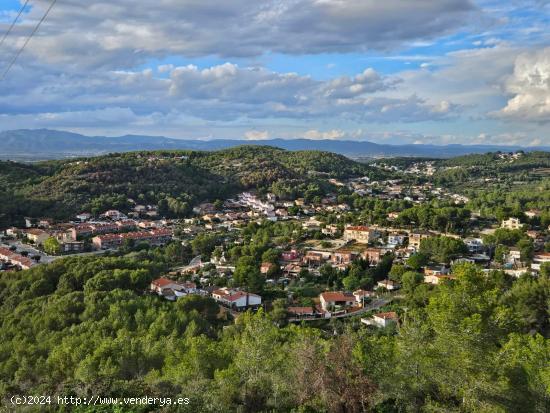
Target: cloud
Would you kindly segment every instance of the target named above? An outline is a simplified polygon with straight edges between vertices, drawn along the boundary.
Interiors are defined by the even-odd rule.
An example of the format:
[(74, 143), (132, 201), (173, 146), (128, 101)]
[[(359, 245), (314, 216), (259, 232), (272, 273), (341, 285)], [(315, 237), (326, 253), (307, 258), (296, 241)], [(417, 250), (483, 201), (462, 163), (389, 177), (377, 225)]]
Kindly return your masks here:
[[(375, 0), (259, 0), (237, 0), (218, 2), (191, 0), (119, 0), (112, 2), (97, 0), (64, 0), (57, 5), (28, 49), (43, 61), (60, 63), (68, 66), (91, 67), (103, 66), (112, 68), (133, 67), (146, 59), (177, 55), (189, 57), (217, 55), (225, 58), (263, 55), (267, 53), (302, 54), (357, 52), (375, 49), (386, 50), (408, 44), (416, 44), (453, 32), (467, 24), (482, 13), (470, 0), (386, 0), (382, 2)], [(37, 0), (31, 12), (27, 15), (19, 32), (22, 36), (40, 16), (47, 4), (47, 0)]]
[(302, 119), (339, 118), (358, 121), (391, 122), (414, 122), (447, 119), (459, 112), (460, 107), (445, 101), (429, 102), (415, 95), (404, 98), (398, 97), (385, 97), (379, 94), (395, 87), (400, 79), (381, 75), (372, 69), (367, 69), (355, 76), (337, 77), (323, 81), (294, 73), (282, 73), (256, 67), (240, 67), (232, 62), (201, 69), (192, 65), (178, 67), (162, 66), (155, 71), (151, 69), (139, 71), (114, 71), (91, 73), (84, 78), (79, 74), (75, 74), (47, 71), (38, 77), (39, 68), (33, 75), (31, 70), (17, 73), (6, 82), (0, 83), (0, 113), (10, 114), (93, 111), (117, 107), (129, 108), (135, 113), (142, 114), (177, 112), (209, 121), (227, 121), (243, 119), (264, 119), (273, 118)]
[(505, 84), (505, 92), (512, 96), (508, 101), (505, 107), (498, 111), (493, 113), (494, 116), (513, 120), (541, 122), (542, 123), (550, 122), (550, 47), (541, 50), (524, 53), (517, 57), (513, 73), (507, 80)]
[(347, 138), (348, 134), (342, 130), (333, 129), (326, 131), (320, 131), (315, 129), (311, 129), (303, 133), (302, 137), (306, 139), (319, 140), (331, 140), (342, 139)]
[(244, 136), (246, 140), (266, 140), (270, 138), (270, 136), (269, 132), (265, 130), (263, 131), (253, 130), (251, 130), (246, 132)]

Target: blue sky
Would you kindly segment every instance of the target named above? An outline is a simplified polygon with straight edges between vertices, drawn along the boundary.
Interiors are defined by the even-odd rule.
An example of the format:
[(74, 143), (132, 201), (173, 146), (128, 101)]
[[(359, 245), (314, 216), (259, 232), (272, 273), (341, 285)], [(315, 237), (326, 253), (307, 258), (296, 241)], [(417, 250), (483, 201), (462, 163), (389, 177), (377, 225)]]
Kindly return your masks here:
[[(116, 2), (60, 0), (0, 87), (0, 130), (43, 127), (97, 135), (150, 134), (199, 139), (227, 138), (241, 139), (294, 138), (367, 140), (384, 143), (489, 144), (550, 145), (550, 2), (539, 0), (482, 1), (464, 0), (294, 0), (235, 0), (218, 4), (196, 0), (120, 0)], [(34, 0), (0, 49), (0, 65), (4, 68), (47, 7), (49, 0)], [(3, 35), (23, 2), (11, 0), (0, 3), (0, 31)]]

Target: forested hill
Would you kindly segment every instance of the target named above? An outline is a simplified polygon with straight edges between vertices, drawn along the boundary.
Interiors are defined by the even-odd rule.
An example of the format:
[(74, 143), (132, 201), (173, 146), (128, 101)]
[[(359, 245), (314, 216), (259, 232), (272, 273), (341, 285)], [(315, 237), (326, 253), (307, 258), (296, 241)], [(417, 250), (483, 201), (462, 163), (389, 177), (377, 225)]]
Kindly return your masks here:
[(443, 185), (454, 183), (466, 183), (471, 187), (474, 181), (485, 182), (488, 180), (493, 181), (528, 182), (550, 177), (550, 152), (544, 152), (543, 151), (526, 153), (521, 152), (511, 153), (505, 153), (497, 152), (480, 155), (472, 155), (457, 157), (452, 159), (435, 161), (439, 169), (435, 176), (436, 182)]
[(110, 208), (127, 209), (129, 197), (138, 203), (158, 205), (166, 215), (184, 216), (198, 201), (223, 199), (245, 189), (266, 189), (278, 191), (280, 195), (314, 196), (320, 194), (330, 177), (375, 176), (372, 168), (339, 155), (316, 151), (302, 151), (292, 152), (265, 146), (243, 146), (215, 152), (176, 151), (135, 152), (72, 160), (42, 162), (33, 164), (25, 164), (13, 162), (0, 162), (0, 186), (5, 189), (0, 194), (0, 216), (6, 222), (22, 216), (49, 216), (55, 218), (66, 218), (83, 210), (98, 212)]

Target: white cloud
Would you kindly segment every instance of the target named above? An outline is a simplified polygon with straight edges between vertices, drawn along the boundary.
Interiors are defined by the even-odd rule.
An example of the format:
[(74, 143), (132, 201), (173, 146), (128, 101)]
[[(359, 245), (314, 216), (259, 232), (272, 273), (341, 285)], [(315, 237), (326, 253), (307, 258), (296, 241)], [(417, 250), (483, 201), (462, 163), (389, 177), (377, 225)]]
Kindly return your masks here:
[(543, 122), (550, 122), (550, 47), (539, 50), (522, 54), (517, 57), (515, 63), (514, 72), (507, 80), (505, 84), (505, 90), (508, 94), (513, 96), (508, 101), (505, 107), (499, 111), (494, 113), (495, 116), (517, 120)]
[[(384, 0), (291, 0), (282, 2), (278, 0), (237, 0), (218, 2), (191, 0), (119, 0), (112, 2), (97, 0), (66, 0), (57, 3), (48, 19), (28, 49), (43, 61), (62, 63), (68, 66), (91, 67), (132, 67), (148, 58), (178, 55), (190, 57), (214, 55), (225, 57), (257, 56), (271, 52), (289, 54), (307, 54), (361, 51), (376, 49), (387, 49), (408, 44), (426, 44), (426, 40), (450, 33), (470, 22), (481, 13), (471, 0)], [(24, 36), (24, 32), (34, 24), (48, 4), (47, 0), (36, 0), (19, 33)]]
[(326, 131), (320, 131), (315, 129), (311, 129), (303, 133), (302, 137), (306, 139), (319, 140), (333, 140), (346, 138), (348, 135), (347, 133), (341, 130), (334, 129)]
[(8, 114), (92, 111), (118, 107), (130, 108), (134, 113), (142, 114), (178, 112), (206, 120), (218, 121), (277, 118), (302, 119), (340, 118), (358, 121), (391, 122), (397, 121), (408, 122), (445, 119), (457, 113), (460, 108), (450, 103), (429, 102), (414, 95), (405, 98), (397, 97), (385, 97), (379, 94), (395, 87), (400, 81), (393, 77), (385, 77), (370, 68), (352, 77), (338, 77), (324, 81), (293, 73), (281, 73), (262, 68), (239, 67), (231, 62), (202, 69), (192, 65), (180, 67), (162, 67), (155, 72), (149, 69), (136, 72), (128, 71), (115, 71), (91, 73), (84, 78), (79, 74), (45, 72), (42, 77), (38, 76), (39, 69), (17, 73), (6, 82), (0, 83), (0, 113)]
[(255, 130), (251, 130), (246, 132), (244, 136), (246, 140), (266, 140), (270, 138), (270, 136), (269, 132), (265, 130), (261, 131)]

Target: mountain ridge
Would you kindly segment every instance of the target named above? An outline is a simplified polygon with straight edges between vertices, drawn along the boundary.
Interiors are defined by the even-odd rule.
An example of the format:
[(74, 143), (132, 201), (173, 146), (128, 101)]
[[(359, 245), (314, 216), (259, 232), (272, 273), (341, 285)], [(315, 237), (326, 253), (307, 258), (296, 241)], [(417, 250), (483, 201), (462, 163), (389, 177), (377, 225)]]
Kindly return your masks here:
[(5, 159), (15, 158), (46, 159), (67, 158), (65, 157), (98, 155), (115, 152), (125, 152), (145, 150), (165, 150), (169, 149), (214, 151), (244, 145), (252, 145), (271, 146), (288, 150), (316, 150), (333, 152), (353, 158), (411, 156), (448, 158), (462, 155), (501, 151), (507, 152), (520, 150), (531, 151), (539, 150), (550, 151), (550, 146), (527, 147), (500, 145), (468, 145), (456, 144), (444, 145), (422, 144), (381, 144), (368, 141), (334, 140), (313, 140), (301, 138), (292, 139), (242, 140), (223, 139), (203, 140), (178, 139), (161, 136), (137, 135), (126, 135), (113, 137), (101, 136), (89, 136), (71, 132), (46, 129), (20, 129), (0, 132), (0, 158)]

